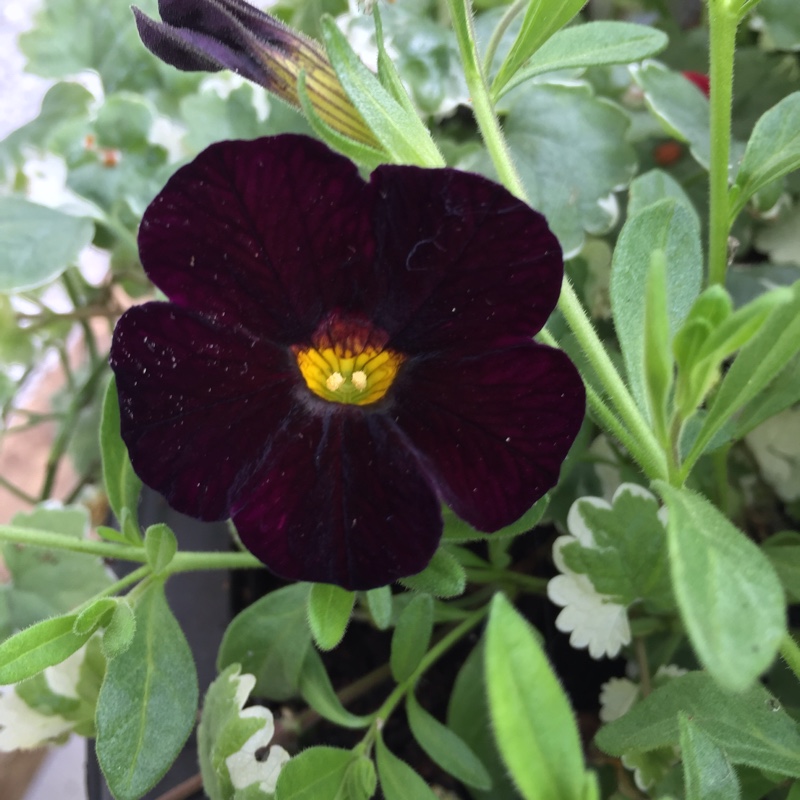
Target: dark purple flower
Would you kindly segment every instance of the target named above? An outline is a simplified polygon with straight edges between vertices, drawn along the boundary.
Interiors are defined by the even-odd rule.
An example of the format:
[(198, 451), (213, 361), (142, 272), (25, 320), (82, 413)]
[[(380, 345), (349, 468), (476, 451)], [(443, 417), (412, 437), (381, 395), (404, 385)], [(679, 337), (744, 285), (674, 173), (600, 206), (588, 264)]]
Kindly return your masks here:
[(345, 92), (322, 47), (318, 42), (294, 30), (242, 0), (159, 0), (159, 11), (163, 22), (152, 20), (137, 8), (133, 9), (142, 43), (158, 58), (183, 71), (215, 71), (229, 69), (262, 86), (299, 110), (298, 77), (304, 71), (306, 90), (313, 109), (325, 123), (352, 139), (377, 148), (378, 143)]
[(150, 278), (170, 299), (131, 308), (116, 327), (111, 357), (121, 402), (122, 432), (136, 472), (180, 511), (205, 520), (232, 518), (246, 547), (279, 575), (365, 590), (423, 570), (435, 551), (442, 533), (441, 501), (481, 531), (493, 531), (513, 522), (552, 486), (584, 415), (584, 389), (577, 371), (563, 353), (531, 341), (555, 306), (563, 277), (560, 248), (541, 215), (486, 178), (450, 169), (381, 165), (366, 184), (351, 163), (310, 138), (288, 135), (249, 142), (215, 143), (173, 176), (145, 213), (139, 236), (141, 259)]

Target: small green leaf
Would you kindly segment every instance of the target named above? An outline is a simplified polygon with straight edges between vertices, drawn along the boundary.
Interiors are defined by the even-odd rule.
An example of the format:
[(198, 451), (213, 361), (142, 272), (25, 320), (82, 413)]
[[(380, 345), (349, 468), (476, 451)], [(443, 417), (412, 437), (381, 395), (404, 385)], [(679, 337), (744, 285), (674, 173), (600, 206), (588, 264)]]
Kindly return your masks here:
[(583, 800), (587, 780), (580, 737), (569, 702), (531, 628), (501, 593), (493, 598), (487, 629), (485, 657), (486, 679), (492, 721), (499, 750), (515, 782), (526, 800)]
[(417, 594), (411, 600), (401, 614), (397, 622), (391, 642), (390, 663), (392, 674), (398, 683), (410, 677), (427, 651), (429, 645), (433, 627), (433, 598), (427, 594)]
[(316, 711), (326, 719), (342, 727), (356, 729), (366, 727), (370, 722), (370, 718), (354, 715), (345, 709), (335, 692), (321, 658), (314, 648), (310, 647), (307, 652), (299, 678), (299, 691), (304, 700)]
[(686, 460), (691, 463), (735, 412), (751, 401), (785, 368), (787, 364), (800, 350), (800, 281), (793, 286), (791, 299), (776, 306), (754, 335), (741, 349), (726, 374), (712, 400), (702, 427)]
[(680, 743), (684, 772), (684, 781), (686, 788), (686, 800), (740, 800), (740, 788), (736, 773), (723, 752), (707, 734), (684, 712), (679, 712)]
[(123, 599), (118, 602), (102, 639), (102, 650), (107, 659), (113, 659), (125, 652), (132, 643), (136, 629), (136, 617), (129, 603)]
[(91, 242), (94, 234), (94, 224), (90, 219), (72, 216), (50, 208), (30, 202), (18, 196), (0, 197), (0, 292), (7, 293), (20, 292), (44, 286), (58, 277), (77, 257), (81, 250)]
[(644, 341), (644, 366), (646, 393), (651, 416), (658, 436), (662, 442), (669, 442), (668, 419), (668, 403), (672, 389), (674, 369), (667, 305), (666, 261), (664, 252), (659, 249), (651, 252), (650, 265), (646, 281)]
[(114, 148), (129, 150), (146, 147), (148, 143), (148, 135), (155, 120), (156, 112), (150, 103), (141, 95), (127, 92), (120, 92), (107, 96), (99, 110), (95, 122), (95, 131), (97, 135), (97, 142), (100, 147)]
[(345, 783), (348, 770), (357, 757), (350, 751), (332, 747), (316, 746), (305, 750), (290, 760), (281, 771), (276, 788), (276, 797), (280, 800), (342, 800), (341, 790)]
[(393, 61), (387, 54), (384, 41), (382, 20), (379, 7), (376, 3), (373, 7), (373, 13), (377, 51), (377, 72), (380, 83), (405, 110), (408, 114), (413, 115), (417, 113)]
[(151, 583), (140, 596), (136, 608), (136, 632), (129, 648), (111, 660), (99, 695), (96, 720), (97, 728), (96, 748), (98, 759), (109, 787), (117, 800), (136, 800), (157, 783), (178, 755), (194, 725), (198, 699), (198, 687), (194, 659), (181, 629), (167, 605), (162, 583)]
[[(630, 184), (627, 211), (628, 218), (637, 214), (645, 208), (667, 198), (672, 198), (689, 210), (694, 211), (696, 217), (696, 211), (689, 197), (683, 188), (670, 174), (658, 169), (654, 169), (636, 177)], [(699, 216), (697, 223), (699, 228)]]
[(618, 756), (630, 753), (640, 753), (677, 745), (680, 740), (679, 713), (684, 712), (696, 726), (711, 738), (732, 764), (743, 764), (793, 777), (800, 776), (800, 732), (797, 725), (776, 699), (759, 684), (738, 693), (726, 691), (708, 673), (692, 672), (667, 682), (638, 703), (622, 717), (604, 726), (596, 736), (596, 745), (607, 754)]
[(408, 692), (406, 699), (406, 708), (409, 726), (414, 737), (423, 749), (435, 763), (458, 780), (472, 787), (485, 791), (491, 788), (491, 778), (480, 760), (465, 742), (449, 728), (441, 723), (419, 705), (413, 692)]
[(525, 62), (552, 36), (569, 22), (585, 4), (586, 0), (530, 0), (518, 35), (496, 75), (491, 88), (493, 99), (497, 99), (500, 91)]
[(298, 583), (274, 591), (249, 606), (234, 618), (225, 633), (218, 656), (217, 665), (219, 672), (235, 662), (241, 664), (243, 672), (256, 675), (256, 694), (270, 699), (284, 700), (297, 695), (299, 677), (311, 640), (306, 610), (310, 584)]
[(784, 597), (778, 578), (762, 551), (704, 498), (686, 489), (678, 489), (658, 480), (654, 485), (669, 507), (668, 536), (672, 583), (682, 618), (691, 642), (700, 660), (723, 686), (732, 690), (743, 690), (750, 686), (772, 663), (786, 629)]
[(673, 71), (656, 61), (648, 61), (641, 65), (632, 65), (630, 69), (633, 77), (644, 93), (646, 103), (662, 124), (669, 135), (689, 144), (692, 155), (700, 165), (708, 169), (710, 155), (709, 102), (701, 90), (679, 72)]
[(444, 167), (444, 162), (433, 141), (428, 130), (416, 114), (411, 114), (396, 101), (359, 59), (333, 19), (326, 15), (321, 21), (326, 50), (339, 79), (348, 96), (363, 118), (374, 135), (396, 163), (430, 167)]
[(463, 593), (466, 587), (466, 574), (464, 568), (456, 557), (446, 547), (440, 547), (436, 552), (426, 568), (421, 573), (400, 579), (400, 583), (406, 587), (419, 592), (428, 593), (436, 597), (443, 598), (459, 597)]
[(0, 646), (0, 685), (13, 684), (37, 674), (47, 667), (60, 663), (79, 649), (92, 635), (91, 631), (79, 634), (73, 632), (77, 615), (69, 615), (41, 621), (5, 640)]
[(92, 602), (77, 616), (74, 626), (74, 632), (79, 635), (95, 631), (99, 627), (105, 627), (113, 614), (119, 601), (115, 598), (106, 597), (99, 598)]
[(448, 506), (443, 506), (442, 515), (444, 524), (443, 541), (450, 543), (460, 543), (479, 540), (496, 540), (502, 538), (512, 538), (532, 530), (539, 522), (545, 514), (551, 496), (547, 493), (515, 522), (490, 534), (479, 531), (460, 518)]
[(800, 19), (797, 14), (797, 6), (794, 0), (761, 0), (754, 16), (758, 21), (757, 29), (763, 32), (762, 45), (769, 49), (796, 51), (800, 50)]
[(372, 759), (365, 756), (360, 756), (349, 765), (345, 779), (344, 788), (345, 786), (344, 796), (349, 800), (370, 800), (374, 796), (377, 789), (377, 774)]
[(800, 532), (787, 530), (777, 533), (765, 540), (762, 544), (762, 551), (770, 561), (790, 599), (795, 603), (800, 602)]
[(496, 94), (496, 98), (501, 97), (517, 85), (538, 75), (567, 69), (586, 68), (603, 65), (620, 64), (640, 61), (663, 50), (668, 42), (668, 37), (661, 31), (647, 25), (613, 21), (594, 21), (565, 28), (552, 35), (527, 62)]
[(795, 355), (769, 384), (765, 389), (742, 408), (735, 420), (735, 438), (739, 440), (763, 422), (783, 411), (800, 401), (800, 355)]
[(393, 598), (390, 586), (385, 586), (367, 591), (365, 594), (367, 605), (371, 616), (376, 626), (380, 630), (384, 630), (388, 628), (391, 622), (393, 606)]
[[(118, 520), (122, 521), (123, 510), (127, 509), (135, 525), (137, 508), (142, 485), (141, 481), (133, 471), (126, 447), (121, 439), (120, 428), (120, 412), (115, 380), (113, 375), (105, 392), (100, 427), (100, 444), (102, 459), (103, 478), (110, 506)], [(121, 526), (125, 535), (129, 526)]]
[(436, 796), (419, 775), (407, 764), (392, 753), (386, 746), (379, 732), (376, 743), (377, 765), (381, 788), (386, 800), (436, 800)]
[(145, 533), (144, 546), (148, 562), (154, 574), (163, 573), (171, 563), (178, 549), (177, 539), (169, 526), (164, 523), (158, 523), (148, 527)]
[(627, 220), (620, 234), (613, 258), (610, 290), (613, 315), (633, 395), (642, 410), (648, 412), (644, 351), (647, 324), (645, 306), (647, 277), (652, 253), (658, 249), (664, 253), (666, 268), (666, 297), (670, 336), (674, 335), (689, 312), (700, 291), (703, 273), (702, 247), (696, 214), (671, 197), (647, 207)]
[(308, 599), (308, 616), (310, 629), (315, 642), (321, 650), (331, 650), (339, 644), (343, 637), (350, 619), (355, 599), (355, 593), (334, 585), (324, 584), (314, 584), (311, 588)]
[(731, 193), (730, 223), (732, 223), (752, 196), (768, 184), (800, 167), (800, 92), (795, 92), (782, 100), (759, 119), (754, 128), (746, 147)]

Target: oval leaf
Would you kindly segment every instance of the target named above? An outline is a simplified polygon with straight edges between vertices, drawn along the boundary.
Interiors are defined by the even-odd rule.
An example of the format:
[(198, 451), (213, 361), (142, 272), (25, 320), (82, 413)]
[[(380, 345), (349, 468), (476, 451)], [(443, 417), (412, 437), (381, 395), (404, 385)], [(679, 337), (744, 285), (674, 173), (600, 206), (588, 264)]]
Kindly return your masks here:
[(587, 777), (584, 767), (582, 747), (577, 727), (569, 702), (531, 628), (501, 593), (493, 598), (486, 636), (485, 667), (490, 711), (499, 750), (515, 782), (526, 800), (583, 800)]
[(419, 775), (407, 764), (392, 753), (386, 746), (380, 734), (378, 734), (376, 746), (377, 765), (381, 788), (386, 800), (436, 800), (436, 796)]
[(158, 523), (148, 527), (145, 533), (144, 545), (148, 563), (154, 573), (158, 574), (166, 570), (177, 552), (178, 547), (175, 535), (168, 525), (164, 523)]
[(460, 596), (466, 588), (466, 573), (460, 561), (447, 549), (440, 547), (436, 552), (426, 568), (420, 573), (401, 579), (400, 583), (408, 588), (421, 592), (427, 593), (440, 598), (447, 598)]
[(308, 616), (311, 632), (318, 647), (322, 650), (330, 650), (336, 647), (342, 639), (346, 630), (354, 604), (355, 596), (354, 592), (343, 589), (337, 586), (326, 584), (314, 584), (311, 588), (308, 600)]
[(109, 661), (107, 672), (99, 695), (96, 716), (97, 733), (96, 748), (98, 759), (110, 789), (117, 800), (137, 800), (158, 782), (180, 752), (194, 725), (198, 699), (198, 684), (193, 656), (180, 627), (168, 607), (162, 583), (152, 583), (141, 595), (136, 606), (136, 631), (129, 647), (121, 654)]
[(476, 755), (462, 739), (450, 729), (441, 723), (419, 705), (412, 691), (407, 696), (406, 707), (409, 726), (416, 740), (433, 761), (458, 780), (470, 786), (484, 791), (490, 789), (492, 781), (486, 769)]
[(339, 800), (342, 796), (341, 792), (350, 766), (356, 758), (352, 752), (334, 747), (319, 746), (307, 749), (288, 761), (281, 771), (276, 788), (276, 796), (282, 800)]
[(679, 716), (681, 754), (683, 763), (686, 792), (686, 800), (740, 800), (740, 788), (736, 773), (723, 752), (714, 742), (684, 711)]
[(391, 643), (390, 664), (393, 677), (399, 684), (411, 676), (426, 652), (429, 644), (433, 626), (433, 601), (429, 594), (421, 594), (412, 598), (398, 619)]
[(30, 202), (18, 196), (0, 197), (0, 292), (7, 293), (25, 291), (45, 285), (59, 276), (77, 257), (80, 251), (91, 242), (94, 234), (94, 225), (90, 219), (72, 216), (47, 207)]
[(393, 603), (391, 588), (387, 586), (382, 587), (370, 590), (365, 593), (367, 605), (371, 616), (377, 628), (381, 630), (388, 628), (391, 622)]
[(772, 663), (786, 630), (784, 595), (779, 579), (764, 553), (707, 500), (687, 489), (678, 489), (658, 480), (654, 485), (669, 508), (668, 531), (670, 566), (674, 591), (689, 638), (700, 660), (723, 686), (732, 690), (742, 690), (751, 685)]

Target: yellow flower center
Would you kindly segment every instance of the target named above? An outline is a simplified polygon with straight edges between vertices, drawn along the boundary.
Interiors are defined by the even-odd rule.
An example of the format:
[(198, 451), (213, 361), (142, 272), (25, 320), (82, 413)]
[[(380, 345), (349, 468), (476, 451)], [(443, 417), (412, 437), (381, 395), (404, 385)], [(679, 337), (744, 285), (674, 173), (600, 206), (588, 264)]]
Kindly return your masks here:
[(300, 371), (308, 387), (313, 393), (327, 401), (364, 406), (382, 400), (390, 388), (406, 356), (384, 347), (386, 335), (359, 321), (344, 321), (335, 317), (326, 321), (325, 325), (312, 337), (313, 347), (293, 347)]

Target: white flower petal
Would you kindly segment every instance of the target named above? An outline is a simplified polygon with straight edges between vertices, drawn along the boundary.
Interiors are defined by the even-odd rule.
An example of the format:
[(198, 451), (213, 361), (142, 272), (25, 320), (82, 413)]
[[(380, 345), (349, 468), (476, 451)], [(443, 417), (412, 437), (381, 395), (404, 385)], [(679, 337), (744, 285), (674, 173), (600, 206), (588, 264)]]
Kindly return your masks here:
[(60, 664), (46, 668), (43, 673), (50, 688), (55, 694), (68, 698), (75, 699), (79, 697), (77, 687), (80, 677), (80, 669), (85, 659), (87, 645), (86, 644)]
[(13, 687), (8, 687), (1, 690), (0, 699), (0, 751), (7, 752), (19, 749), (30, 749), (42, 746), (70, 731), (75, 724), (57, 715), (50, 716), (44, 715), (33, 709), (19, 697)]
[(639, 695), (639, 685), (626, 678), (612, 678), (601, 686), (600, 701), (601, 707), (599, 713), (600, 720), (607, 723), (622, 717), (635, 703)]

